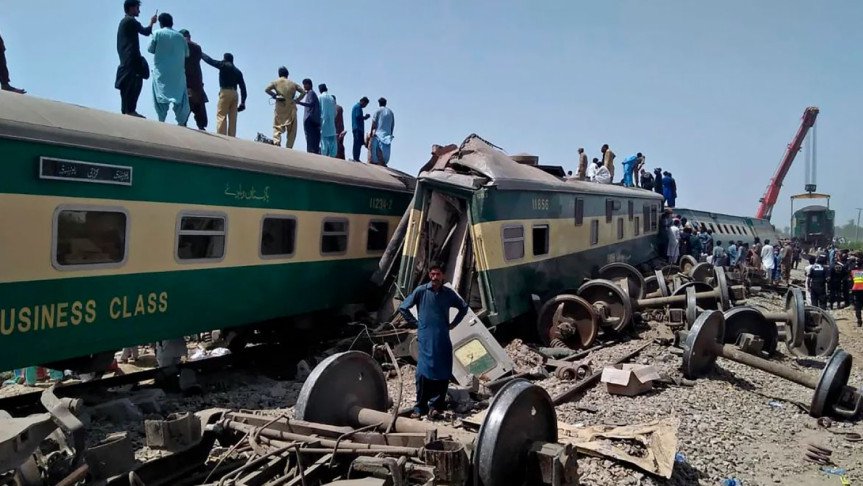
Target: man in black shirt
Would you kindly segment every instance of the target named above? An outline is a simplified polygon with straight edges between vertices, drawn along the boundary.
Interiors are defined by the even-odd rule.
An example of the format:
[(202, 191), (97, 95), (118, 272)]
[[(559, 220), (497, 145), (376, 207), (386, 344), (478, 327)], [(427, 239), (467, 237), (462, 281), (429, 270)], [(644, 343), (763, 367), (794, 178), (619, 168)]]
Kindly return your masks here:
[(5, 45), (1, 36), (0, 39), (0, 89), (20, 94), (25, 94), (26, 90), (21, 89), (11, 86), (10, 79), (5, 54)]
[[(237, 121), (237, 113), (245, 110), (245, 102), (247, 98), (247, 92), (242, 72), (233, 63), (234, 59), (232, 53), (225, 53), (222, 61), (216, 61), (202, 52), (202, 59), (208, 64), (219, 70), (219, 78), (220, 90), (217, 108), (217, 133), (236, 137)], [(238, 86), (241, 94), (241, 100), (238, 100), (237, 90)]]
[(116, 75), (115, 88), (121, 91), (121, 113), (143, 118), (136, 110), (138, 98), (142, 89), (143, 79), (149, 78), (149, 67), (145, 59), (140, 52), (138, 35), (149, 36), (157, 19), (156, 15), (151, 16), (149, 27), (144, 27), (135, 19), (140, 13), (140, 0), (124, 0), (124, 8), (126, 15), (119, 24), (117, 38), (117, 50), (120, 62)]
[(304, 114), (304, 132), (307, 143), (307, 152), (310, 153), (320, 154), (321, 130), (322, 120), (320, 103), (318, 98), (313, 89), (312, 81), (307, 78), (303, 80), (303, 86), (306, 94), (301, 101), (296, 101), (297, 104), (305, 107)]
[(810, 292), (811, 305), (824, 309), (827, 309), (827, 285), (829, 278), (829, 268), (824, 266), (827, 262), (826, 256), (819, 256), (815, 263), (809, 269), (807, 286)]
[(203, 54), (201, 46), (191, 40), (190, 31), (183, 29), (179, 31), (186, 39), (189, 50), (189, 55), (185, 61), (185, 70), (187, 83), (187, 87), (190, 109), (194, 116), (196, 124), (200, 130), (205, 130), (208, 123), (206, 108), (205, 104), (209, 101), (204, 89), (203, 78), (200, 62)]

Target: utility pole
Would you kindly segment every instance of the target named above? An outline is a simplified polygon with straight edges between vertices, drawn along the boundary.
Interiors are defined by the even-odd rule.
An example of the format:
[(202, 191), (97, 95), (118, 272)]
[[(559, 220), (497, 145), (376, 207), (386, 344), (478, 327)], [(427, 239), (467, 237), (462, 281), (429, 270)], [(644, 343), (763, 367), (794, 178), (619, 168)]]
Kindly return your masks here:
[(855, 230), (855, 242), (859, 242), (859, 235), (860, 221), (861, 211), (863, 211), (863, 208), (855, 208), (858, 212), (857, 225), (856, 223)]

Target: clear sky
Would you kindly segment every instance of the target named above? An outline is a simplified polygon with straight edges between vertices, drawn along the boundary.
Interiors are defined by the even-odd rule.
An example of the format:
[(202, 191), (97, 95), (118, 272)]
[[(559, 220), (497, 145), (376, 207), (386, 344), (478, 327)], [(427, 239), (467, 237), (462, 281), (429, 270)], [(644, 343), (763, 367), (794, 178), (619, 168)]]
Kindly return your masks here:
[[(238, 136), (252, 139), (258, 131), (271, 135), (272, 108), (263, 90), (281, 64), (291, 69), (291, 78), (325, 82), (347, 110), (360, 96), (387, 97), (397, 119), (391, 166), (413, 173), (428, 159), (431, 144), (458, 143), (474, 132), (512, 153), (527, 151), (539, 155), (541, 163), (573, 167), (579, 145), (593, 158), (603, 143), (609, 143), (620, 159), (641, 150), (650, 166), (671, 171), (677, 180), (680, 206), (751, 216), (807, 105), (819, 105), (818, 132), (819, 191), (830, 193), (841, 225), (863, 207), (859, 136), (863, 135), (863, 56), (862, 1), (734, 0), (718, 2), (678, 0), (562, 1), (326, 1), (296, 2), (200, 0), (144, 0), (141, 19), (144, 24), (155, 10), (171, 12), (177, 29), (187, 28), (210, 56), (232, 51), (250, 90), (248, 109), (240, 115)], [(116, 27), (122, 16), (122, 0), (0, 0), (0, 30), (6, 42), (13, 84), (37, 96), (119, 112), (119, 94), (113, 87), (116, 65)], [(802, 153), (787, 178), (772, 220), (781, 229), (790, 217), (788, 195), (804, 190)], [(218, 72), (204, 65), (212, 130), (214, 126)], [(138, 111), (154, 119), (150, 82), (145, 82)], [(301, 131), (296, 146), (305, 147)]]

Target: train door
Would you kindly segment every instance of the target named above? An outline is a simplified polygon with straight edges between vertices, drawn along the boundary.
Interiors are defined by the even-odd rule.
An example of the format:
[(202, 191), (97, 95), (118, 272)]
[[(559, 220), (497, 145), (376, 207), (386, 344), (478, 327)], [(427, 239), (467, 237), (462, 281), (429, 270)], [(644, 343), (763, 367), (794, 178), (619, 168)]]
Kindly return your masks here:
[(433, 264), (442, 265), (446, 271), (447, 279), (455, 290), (468, 302), (473, 310), (478, 313), (484, 308), (472, 237), (468, 200), (460, 195), (432, 188), (423, 191), (421, 211), (413, 213), (406, 237), (409, 246), (405, 246), (405, 256), (398, 280), (399, 287), (405, 295), (418, 285), (426, 281), (429, 267)]

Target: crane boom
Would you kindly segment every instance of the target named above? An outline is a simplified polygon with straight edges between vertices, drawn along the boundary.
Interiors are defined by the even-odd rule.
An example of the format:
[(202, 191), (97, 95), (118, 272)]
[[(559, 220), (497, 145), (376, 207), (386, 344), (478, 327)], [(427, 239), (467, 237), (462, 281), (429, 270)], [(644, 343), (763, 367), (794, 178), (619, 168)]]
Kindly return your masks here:
[(805, 108), (800, 127), (788, 147), (775, 173), (771, 179), (760, 202), (755, 218), (770, 220), (773, 208), (778, 198), (782, 184), (797, 154), (800, 150), (803, 142), (808, 132), (813, 125), (819, 112), (819, 108), (812, 106)]

